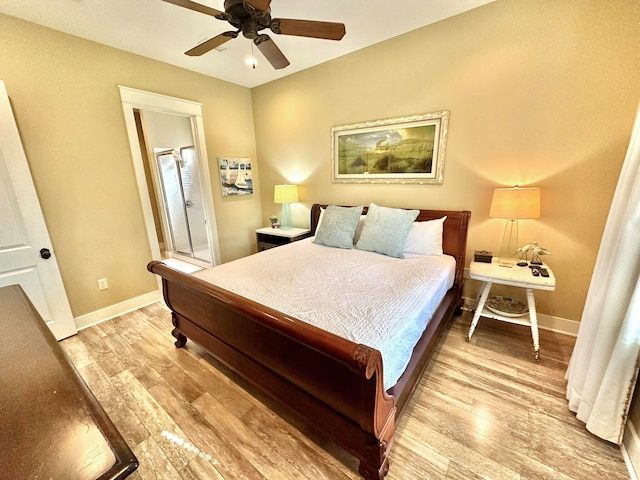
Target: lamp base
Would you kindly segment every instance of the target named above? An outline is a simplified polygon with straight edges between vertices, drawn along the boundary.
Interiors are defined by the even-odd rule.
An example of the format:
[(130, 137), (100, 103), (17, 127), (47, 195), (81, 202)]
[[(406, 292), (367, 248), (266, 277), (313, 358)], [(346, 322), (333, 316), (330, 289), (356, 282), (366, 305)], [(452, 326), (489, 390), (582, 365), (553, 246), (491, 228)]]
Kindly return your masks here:
[(280, 228), (283, 230), (291, 230), (293, 227), (292, 217), (291, 213), (290, 204), (286, 203), (282, 204), (281, 220), (281, 224)]
[(517, 263), (515, 259), (506, 258), (506, 257), (504, 258), (499, 258), (499, 266), (507, 268), (512, 268), (517, 265)]
[(512, 219), (506, 221), (505, 229), (504, 233), (498, 261), (499, 266), (508, 268), (512, 268), (517, 265), (518, 261), (515, 257), (516, 252), (518, 248), (518, 224), (517, 220), (510, 220)]

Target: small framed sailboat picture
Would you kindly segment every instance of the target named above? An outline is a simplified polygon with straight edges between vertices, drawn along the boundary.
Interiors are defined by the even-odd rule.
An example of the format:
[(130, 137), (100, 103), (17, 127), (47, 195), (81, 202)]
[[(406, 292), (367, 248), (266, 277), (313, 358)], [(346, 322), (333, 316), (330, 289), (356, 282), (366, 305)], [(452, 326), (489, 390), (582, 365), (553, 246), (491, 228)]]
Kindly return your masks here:
[(251, 163), (250, 159), (246, 158), (240, 158), (218, 157), (218, 166), (221, 184), (222, 196), (232, 196), (253, 194)]

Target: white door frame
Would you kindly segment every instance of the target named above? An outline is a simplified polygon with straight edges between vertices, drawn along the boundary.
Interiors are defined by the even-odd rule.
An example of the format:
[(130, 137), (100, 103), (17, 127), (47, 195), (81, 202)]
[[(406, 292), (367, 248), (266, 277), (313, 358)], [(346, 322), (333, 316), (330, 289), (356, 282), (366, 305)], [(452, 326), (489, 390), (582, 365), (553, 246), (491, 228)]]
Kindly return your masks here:
[(204, 190), (204, 207), (210, 246), (212, 250), (213, 266), (221, 263), (220, 257), (219, 238), (217, 232), (210, 172), (205, 142), (204, 128), (202, 114), (202, 104), (190, 101), (135, 89), (123, 86), (118, 86), (122, 102), (125, 120), (140, 199), (143, 211), (149, 244), (153, 260), (161, 260), (161, 253), (159, 248), (149, 192), (144, 170), (144, 165), (139, 142), (134, 113), (134, 109), (149, 110), (165, 113), (190, 116), (194, 125), (194, 146), (199, 156)]

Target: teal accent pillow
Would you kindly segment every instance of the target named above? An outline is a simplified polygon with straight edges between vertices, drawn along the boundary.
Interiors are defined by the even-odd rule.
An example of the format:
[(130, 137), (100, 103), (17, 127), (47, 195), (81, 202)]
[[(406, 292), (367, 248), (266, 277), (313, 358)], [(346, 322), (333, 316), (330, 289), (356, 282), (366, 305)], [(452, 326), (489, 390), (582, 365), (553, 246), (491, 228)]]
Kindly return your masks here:
[(405, 241), (413, 223), (419, 214), (419, 210), (409, 210), (384, 207), (378, 206), (372, 203), (369, 207), (361, 234), (356, 246), (357, 249), (371, 251), (398, 258), (404, 258), (403, 249)]
[(313, 241), (314, 243), (327, 246), (348, 249), (352, 249), (354, 245), (353, 241), (355, 233), (363, 208), (362, 206), (354, 207), (342, 207), (333, 205), (329, 205), (325, 211)]

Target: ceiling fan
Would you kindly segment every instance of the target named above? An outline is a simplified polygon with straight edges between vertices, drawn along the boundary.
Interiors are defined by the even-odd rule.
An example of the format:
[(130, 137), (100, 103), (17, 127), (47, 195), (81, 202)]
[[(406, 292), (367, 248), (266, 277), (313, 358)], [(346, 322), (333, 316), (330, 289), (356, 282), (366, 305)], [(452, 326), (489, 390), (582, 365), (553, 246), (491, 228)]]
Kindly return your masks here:
[(278, 18), (271, 18), (270, 0), (224, 0), (224, 12), (189, 0), (162, 0), (169, 3), (212, 16), (220, 20), (226, 21), (236, 28), (236, 31), (227, 31), (205, 41), (184, 53), (190, 56), (200, 56), (236, 37), (241, 33), (245, 37), (252, 40), (260, 51), (275, 69), (286, 68), (290, 63), (272, 39), (266, 34), (259, 31), (269, 28), (274, 34), (280, 34), (334, 40), (341, 40), (346, 31), (344, 24), (340, 23)]

